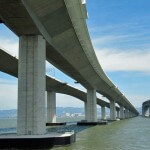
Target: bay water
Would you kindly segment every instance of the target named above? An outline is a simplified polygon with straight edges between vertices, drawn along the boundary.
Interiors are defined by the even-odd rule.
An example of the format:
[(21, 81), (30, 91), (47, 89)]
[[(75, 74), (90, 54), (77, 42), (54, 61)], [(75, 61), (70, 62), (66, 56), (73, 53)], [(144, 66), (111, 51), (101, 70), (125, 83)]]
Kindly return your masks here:
[[(57, 147), (54, 147), (51, 149), (56, 150), (150, 150), (150, 118), (143, 118), (139, 116), (139, 117), (128, 119), (123, 120), (110, 123), (108, 125), (98, 126), (77, 126), (74, 124), (69, 124), (65, 127), (50, 128), (49, 132), (54, 131), (62, 130), (66, 131), (70, 131), (74, 130), (76, 133), (76, 142), (70, 145)], [(1, 134), (6, 133), (16, 132), (16, 128), (17, 120), (15, 119), (0, 119), (0, 132)], [(65, 120), (65, 118), (61, 118), (62, 120), (74, 122), (79, 120), (82, 118), (68, 118)]]

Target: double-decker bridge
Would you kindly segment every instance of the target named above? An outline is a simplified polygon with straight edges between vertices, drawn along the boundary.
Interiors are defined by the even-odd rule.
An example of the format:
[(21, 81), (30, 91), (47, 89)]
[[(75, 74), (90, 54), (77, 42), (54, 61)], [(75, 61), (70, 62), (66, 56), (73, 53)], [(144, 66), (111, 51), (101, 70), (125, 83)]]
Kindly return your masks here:
[[(105, 119), (105, 106), (110, 108), (110, 120), (116, 120), (116, 110), (118, 111), (118, 115), (121, 119), (133, 117), (138, 115), (138, 112), (130, 102), (112, 82), (106, 75), (100, 65), (97, 58), (91, 41), (86, 23), (87, 15), (86, 4), (84, 0), (0, 0), (0, 23), (3, 23), (19, 37), (19, 60), (6, 53), (2, 49), (0, 52), (0, 70), (13, 76), (18, 77), (18, 114), (17, 131), (18, 135), (41, 135), (45, 134), (45, 91), (47, 91), (48, 111), (47, 115), (48, 119), (47, 121), (52, 123), (56, 122), (56, 92), (67, 94), (78, 98), (84, 102), (85, 110), (85, 118), (87, 122), (97, 122), (97, 104), (102, 107), (102, 118)], [(45, 62), (46, 60), (67, 75), (75, 80), (87, 89), (87, 93), (74, 88), (62, 82), (45, 75)], [(96, 97), (96, 93), (99, 93), (107, 98), (110, 102), (108, 103)], [(116, 102), (120, 106), (116, 108)]]

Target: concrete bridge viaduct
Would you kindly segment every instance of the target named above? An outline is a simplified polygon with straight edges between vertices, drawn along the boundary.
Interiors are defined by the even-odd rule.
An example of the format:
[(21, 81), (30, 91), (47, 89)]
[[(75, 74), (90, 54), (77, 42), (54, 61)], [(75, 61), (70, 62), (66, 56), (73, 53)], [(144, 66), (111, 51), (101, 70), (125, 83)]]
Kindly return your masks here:
[[(56, 121), (56, 98), (54, 94), (56, 93), (60, 93), (72, 96), (77, 98), (86, 103), (87, 99), (87, 93), (73, 87), (69, 85), (47, 75), (46, 76), (46, 83), (47, 99), (47, 103), (49, 103), (48, 107), (49, 106), (51, 106), (51, 108), (47, 107), (48, 110), (46, 111), (48, 112), (47, 117), (47, 122), (51, 123), (55, 123)], [(18, 77), (18, 59), (15, 57), (14, 57), (5, 51), (1, 49), (0, 50), (0, 71), (6, 73), (15, 77)], [(100, 107), (101, 105), (101, 118), (105, 120), (106, 118), (105, 111), (105, 107), (110, 108), (110, 104), (98, 98), (97, 99), (97, 103)], [(121, 118), (121, 114), (117, 114), (120, 112), (120, 108), (116, 106), (117, 116), (118, 118), (123, 119), (124, 119), (124, 113), (122, 117)], [(130, 117), (132, 116), (127, 116)], [(86, 109), (86, 105), (85, 108)], [(84, 111), (86, 112), (86, 110)], [(86, 115), (86, 113), (84, 114)], [(51, 95), (53, 96), (50, 96)]]
[(45, 101), (45, 89), (46, 85), (45, 74), (45, 60), (49, 61), (49, 62), (84, 86), (87, 90), (87, 100), (86, 102), (87, 122), (97, 122), (96, 96), (96, 92), (102, 94), (110, 100), (111, 120), (116, 119), (116, 112), (115, 103), (119, 103), (120, 110), (123, 114), (124, 107), (126, 107), (126, 111), (130, 111), (134, 117), (139, 114), (134, 107), (128, 100), (110, 80), (105, 74), (100, 65), (95, 54), (90, 38), (86, 24), (87, 15), (85, 1), (77, 0), (31, 0), (33, 1), (27, 0), (0, 0), (0, 20), (19, 37), (19, 56), (18, 79), (18, 134), (44, 134), (45, 132), (44, 110), (45, 106), (44, 99)]

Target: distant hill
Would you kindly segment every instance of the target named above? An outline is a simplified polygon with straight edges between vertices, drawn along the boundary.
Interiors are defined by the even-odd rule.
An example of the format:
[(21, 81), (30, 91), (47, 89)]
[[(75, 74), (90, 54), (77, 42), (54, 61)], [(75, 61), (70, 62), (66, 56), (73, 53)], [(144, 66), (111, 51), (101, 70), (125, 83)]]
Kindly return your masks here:
[[(80, 113), (84, 114), (84, 108), (80, 108), (68, 107), (57, 107), (56, 112), (57, 116), (60, 116), (67, 113), (73, 114), (76, 113)], [(16, 109), (12, 109), (10, 110), (0, 110), (0, 118), (16, 118), (17, 116), (17, 110)]]
[(60, 116), (66, 113), (74, 114), (75, 113), (80, 113), (84, 114), (84, 108), (80, 108), (70, 107), (57, 107), (56, 112), (57, 116)]
[(16, 109), (12, 109), (10, 110), (0, 110), (0, 118), (16, 118), (17, 114), (17, 110)]
[[(57, 107), (56, 112), (57, 116), (60, 116), (67, 113), (73, 114), (75, 113), (79, 113), (84, 114), (84, 108), (67, 107)], [(0, 118), (16, 118), (17, 116), (17, 111), (16, 109), (12, 109), (10, 110), (0, 110)], [(98, 116), (99, 114), (100, 116), (101, 112), (100, 110), (102, 109), (97, 109)], [(141, 114), (142, 110), (141, 108), (140, 108), (136, 108)], [(106, 109), (106, 115), (109, 115), (109, 109)]]

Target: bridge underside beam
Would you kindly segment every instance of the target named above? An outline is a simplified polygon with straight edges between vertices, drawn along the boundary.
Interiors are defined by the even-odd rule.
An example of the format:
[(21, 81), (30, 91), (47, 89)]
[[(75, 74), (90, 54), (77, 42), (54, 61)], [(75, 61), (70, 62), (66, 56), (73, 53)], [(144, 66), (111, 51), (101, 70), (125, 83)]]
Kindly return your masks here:
[(0, 23), (4, 23), (3, 22), (0, 17)]

